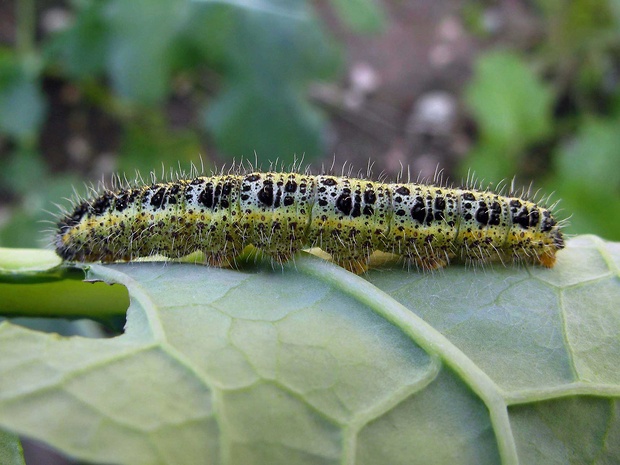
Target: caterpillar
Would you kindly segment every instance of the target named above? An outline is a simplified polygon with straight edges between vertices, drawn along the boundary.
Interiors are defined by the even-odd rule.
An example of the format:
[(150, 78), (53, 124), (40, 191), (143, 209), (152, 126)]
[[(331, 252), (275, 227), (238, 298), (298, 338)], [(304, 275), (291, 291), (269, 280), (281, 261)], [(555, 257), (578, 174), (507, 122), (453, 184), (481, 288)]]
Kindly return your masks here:
[(66, 261), (91, 262), (129, 261), (153, 255), (180, 258), (197, 251), (204, 252), (206, 263), (215, 266), (232, 266), (245, 247), (252, 245), (267, 254), (276, 264), (286, 262), (303, 247), (318, 247), (330, 254), (335, 262), (348, 270), (358, 273), (365, 272), (371, 254), (376, 250), (396, 254), (423, 270), (432, 270), (446, 266), (454, 259), (483, 263), (490, 261), (521, 261), (553, 267), (557, 251), (565, 247), (560, 225), (548, 209), (524, 198), (471, 188), (453, 188), (417, 183), (387, 183), (343, 176), (317, 175), (295, 172), (238, 172), (189, 178), (138, 186), (107, 189), (90, 199), (80, 201), (58, 221), (54, 241), (57, 254)]

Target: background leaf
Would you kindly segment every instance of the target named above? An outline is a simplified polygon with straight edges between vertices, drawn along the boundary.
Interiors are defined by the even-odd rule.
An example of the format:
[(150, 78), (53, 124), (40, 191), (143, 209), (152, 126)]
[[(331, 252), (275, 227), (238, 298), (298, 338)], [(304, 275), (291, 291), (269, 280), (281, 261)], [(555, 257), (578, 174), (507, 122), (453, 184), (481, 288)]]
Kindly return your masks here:
[(105, 67), (109, 29), (104, 15), (106, 2), (100, 1), (88, 1), (80, 2), (81, 7), (72, 25), (68, 28), (58, 33), (52, 38), (47, 46), (46, 53), (57, 59), (66, 73), (74, 79), (81, 80), (91, 78), (104, 72)]
[(613, 213), (620, 211), (620, 157), (617, 152), (620, 145), (620, 134), (618, 130), (620, 117), (604, 120), (587, 117), (579, 132), (573, 139), (558, 150), (557, 157), (557, 173), (547, 184), (548, 191), (555, 191), (560, 199), (563, 210), (571, 213), (568, 230), (573, 233), (581, 233), (595, 229), (605, 236), (614, 237), (620, 230), (620, 216)]
[(190, 2), (183, 0), (137, 0), (132, 2), (118, 1), (109, 2), (106, 12), (109, 23), (108, 64), (111, 76), (116, 88), (121, 95), (143, 103), (153, 103), (161, 101), (169, 91), (168, 83), (172, 72), (171, 67), (175, 37), (179, 29), (190, 13)]
[(361, 32), (379, 32), (383, 31), (387, 23), (386, 15), (382, 7), (381, 3), (375, 0), (332, 0), (331, 3), (341, 19), (346, 25), (354, 30)]
[(536, 76), (526, 65), (518, 55), (507, 52), (495, 52), (483, 56), (476, 64), (475, 75), (469, 87), (466, 98), (480, 125), (483, 135), (490, 144), (504, 145), (516, 144), (520, 147), (547, 134), (550, 128), (550, 105), (552, 96), (550, 90), (541, 84)]
[(21, 60), (7, 53), (0, 53), (0, 132), (21, 139), (36, 136), (45, 116), (46, 106), (45, 100), (38, 81), (39, 66), (35, 57), (25, 57)]
[[(204, 20), (198, 40), (211, 50), (218, 51), (209, 57), (223, 76), (223, 88), (220, 94), (206, 106), (205, 125), (213, 133), (216, 143), (231, 155), (250, 157), (255, 152), (268, 159), (291, 161), (295, 155), (315, 158), (322, 152), (324, 141), (324, 120), (307, 101), (307, 87), (310, 82), (333, 75), (337, 61), (334, 51), (329, 44), (318, 22), (306, 3), (298, 0), (282, 6), (277, 2), (264, 2), (278, 8), (261, 9), (237, 8), (215, 4), (203, 5)], [(278, 135), (265, 138), (265, 134)]]
[[(138, 263), (91, 267), (90, 277), (127, 285), (131, 298), (125, 334), (112, 339), (59, 338), (4, 323), (0, 327), (0, 426), (43, 440), (73, 456), (100, 463), (303, 463), (420, 464), (614, 463), (620, 460), (620, 379), (619, 300), (620, 246), (588, 235), (570, 241), (553, 270), (497, 266), (473, 271), (457, 265), (431, 275), (384, 269), (370, 272), (364, 279), (320, 259), (305, 256), (286, 266), (284, 272), (257, 267), (239, 271), (207, 268), (188, 264)], [(63, 417), (61, 429), (52, 420)]]
[(492, 52), (481, 56), (476, 63), (473, 78), (466, 89), (465, 100), (476, 119), (482, 139), (466, 165), (479, 175), (488, 179), (497, 179), (511, 175), (518, 171), (518, 162), (527, 146), (542, 139), (550, 133), (551, 127), (552, 93), (517, 54), (509, 52)]

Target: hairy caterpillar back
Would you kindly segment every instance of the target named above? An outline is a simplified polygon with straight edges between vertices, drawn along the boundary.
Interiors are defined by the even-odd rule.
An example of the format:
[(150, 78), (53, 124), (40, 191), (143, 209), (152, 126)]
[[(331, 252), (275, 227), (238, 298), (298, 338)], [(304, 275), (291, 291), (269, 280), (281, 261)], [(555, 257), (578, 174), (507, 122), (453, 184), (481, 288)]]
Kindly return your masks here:
[(450, 188), (416, 183), (384, 183), (355, 178), (287, 172), (252, 172), (185, 179), (131, 188), (108, 190), (91, 199), (80, 202), (59, 221), (55, 242), (56, 251), (64, 260), (87, 262), (97, 261), (110, 262), (154, 255), (178, 258), (199, 250), (204, 252), (207, 262), (215, 266), (229, 266), (247, 245), (253, 245), (282, 264), (304, 247), (320, 247), (342, 266), (356, 272), (365, 271), (370, 254), (376, 250), (400, 255), (424, 270), (444, 267), (454, 258), (484, 263), (488, 261), (524, 261), (551, 267), (555, 262), (556, 252), (565, 246), (560, 226), (549, 210), (522, 198), (473, 189)]

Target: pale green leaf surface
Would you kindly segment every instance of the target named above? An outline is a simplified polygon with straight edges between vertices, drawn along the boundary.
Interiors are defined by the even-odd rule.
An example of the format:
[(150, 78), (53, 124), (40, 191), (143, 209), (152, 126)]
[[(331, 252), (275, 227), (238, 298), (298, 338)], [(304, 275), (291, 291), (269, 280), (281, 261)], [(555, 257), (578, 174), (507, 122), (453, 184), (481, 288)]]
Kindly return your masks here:
[(90, 277), (126, 285), (131, 297), (125, 334), (112, 339), (65, 338), (24, 329), (7, 323), (0, 325), (0, 427), (45, 441), (67, 453), (92, 462), (134, 464), (430, 464), (611, 464), (620, 462), (620, 375), (619, 244), (606, 243), (590, 235), (570, 240), (553, 270), (498, 266), (472, 270), (457, 265), (430, 275), (383, 268), (360, 278), (315, 257), (301, 256), (281, 273), (260, 266), (242, 271), (215, 269), (187, 264), (141, 263), (91, 267)]

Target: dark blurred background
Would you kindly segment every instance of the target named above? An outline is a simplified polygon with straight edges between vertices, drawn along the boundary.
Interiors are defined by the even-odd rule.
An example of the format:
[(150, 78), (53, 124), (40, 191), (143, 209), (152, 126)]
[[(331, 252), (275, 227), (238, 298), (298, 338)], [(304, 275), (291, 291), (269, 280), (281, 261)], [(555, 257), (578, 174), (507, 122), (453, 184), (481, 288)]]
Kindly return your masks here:
[(207, 170), (242, 159), (257, 160), (264, 168), (277, 159), (286, 167), (301, 157), (316, 170), (345, 163), (364, 173), (371, 162), (375, 178), (383, 171), (392, 180), (404, 166), (413, 177), (433, 177), (438, 165), (455, 185), (463, 182), (472, 171), (485, 187), (503, 179), (554, 194), (550, 202), (561, 199), (559, 217), (570, 217), (569, 233), (592, 233), (620, 241), (620, 0), (506, 0), (502, 1), (412, 0), (260, 0), (252, 1), (124, 0), (0, 1), (0, 246), (30, 247), (44, 244), (44, 221), (76, 190), (85, 193), (84, 182), (96, 182), (118, 171), (133, 180), (137, 169), (143, 174), (189, 168), (192, 161)]

